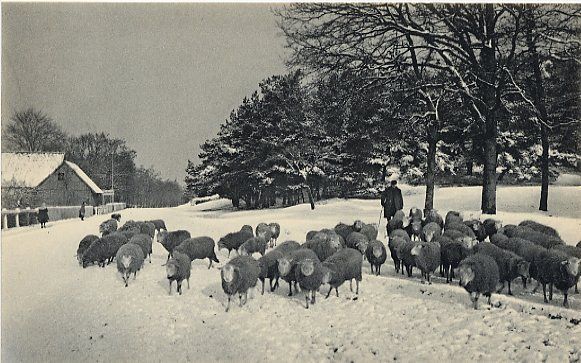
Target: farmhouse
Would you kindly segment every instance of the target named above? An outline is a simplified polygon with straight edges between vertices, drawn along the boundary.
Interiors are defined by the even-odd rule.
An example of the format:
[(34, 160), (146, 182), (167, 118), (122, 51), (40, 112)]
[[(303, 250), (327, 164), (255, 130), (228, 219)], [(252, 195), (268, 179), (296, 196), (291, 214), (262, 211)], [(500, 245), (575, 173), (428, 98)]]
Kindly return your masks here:
[(79, 166), (65, 159), (64, 153), (23, 153), (2, 153), (1, 168), (2, 174), (1, 187), (3, 208), (22, 206), (38, 207), (43, 203), (54, 206), (79, 206), (83, 201), (88, 205), (101, 205), (103, 201), (103, 190), (97, 186)]

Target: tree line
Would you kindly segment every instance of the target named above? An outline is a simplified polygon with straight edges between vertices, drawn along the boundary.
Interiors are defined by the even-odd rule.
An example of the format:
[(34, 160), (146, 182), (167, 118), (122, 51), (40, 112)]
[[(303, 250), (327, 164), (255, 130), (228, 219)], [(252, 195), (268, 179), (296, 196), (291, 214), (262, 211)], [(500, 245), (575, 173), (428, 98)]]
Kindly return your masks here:
[(104, 133), (88, 133), (77, 136), (68, 135), (47, 115), (33, 107), (25, 110), (15, 111), (3, 132), (2, 152), (64, 152), (66, 160), (76, 163), (101, 189), (115, 189), (115, 201), (122, 202), (141, 207), (166, 207), (180, 205), (184, 200), (183, 189), (177, 182), (163, 179), (155, 170), (136, 165), (135, 160), (137, 155), (135, 151), (128, 147), (124, 139), (116, 138)]
[(295, 202), (297, 191), (305, 190), (312, 202), (313, 198), (337, 195), (347, 196), (378, 189), (386, 176), (396, 172), (409, 181), (426, 184), (425, 209), (432, 209), (435, 183), (447, 179), (464, 181), (477, 180), (482, 187), (481, 209), (485, 213), (496, 213), (496, 187), (498, 182), (518, 182), (541, 179), (539, 210), (548, 210), (548, 182), (557, 175), (557, 167), (575, 167), (581, 137), (579, 133), (579, 47), (579, 19), (581, 8), (573, 5), (463, 4), (304, 4), (289, 5), (275, 12), (290, 51), (289, 74), (270, 77), (229, 116), (216, 137), (202, 144), (201, 164), (188, 163), (187, 193), (200, 195), (216, 192), (231, 198), (236, 207), (242, 199), (249, 208), (272, 205), (278, 196), (286, 204)]

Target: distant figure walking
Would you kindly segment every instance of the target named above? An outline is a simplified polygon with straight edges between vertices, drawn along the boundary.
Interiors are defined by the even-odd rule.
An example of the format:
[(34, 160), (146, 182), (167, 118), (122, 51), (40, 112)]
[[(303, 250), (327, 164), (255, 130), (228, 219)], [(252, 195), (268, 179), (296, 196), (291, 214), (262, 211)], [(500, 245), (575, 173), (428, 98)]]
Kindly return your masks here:
[(48, 208), (47, 208), (45, 203), (42, 203), (42, 204), (38, 211), (38, 220), (41, 226), (41, 228), (46, 228), (46, 223), (47, 223), (49, 219), (48, 212)]
[(384, 217), (389, 221), (393, 217), (397, 210), (403, 209), (403, 199), (401, 191), (397, 186), (397, 180), (392, 180), (389, 186), (385, 189), (381, 195), (381, 204), (384, 209)]
[(79, 211), (79, 216), (82, 222), (84, 220), (85, 212), (85, 202), (83, 201)]

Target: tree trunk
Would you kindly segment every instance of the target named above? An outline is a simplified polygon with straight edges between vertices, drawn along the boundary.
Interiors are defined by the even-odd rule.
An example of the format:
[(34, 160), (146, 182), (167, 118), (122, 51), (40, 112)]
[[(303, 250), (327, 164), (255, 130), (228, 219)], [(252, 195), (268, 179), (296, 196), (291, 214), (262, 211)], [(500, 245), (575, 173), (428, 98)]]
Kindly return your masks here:
[(541, 188), (541, 192), (539, 210), (544, 211), (548, 211), (548, 200), (549, 178), (549, 142), (548, 131), (545, 125), (541, 125), (541, 140), (542, 146), (541, 167), (542, 179)]
[(425, 184), (426, 182), (426, 191), (424, 211), (428, 211), (433, 209), (434, 192), (435, 184), (436, 153), (437, 141), (437, 130), (434, 124), (427, 127), (428, 150), (427, 159), (427, 166)]

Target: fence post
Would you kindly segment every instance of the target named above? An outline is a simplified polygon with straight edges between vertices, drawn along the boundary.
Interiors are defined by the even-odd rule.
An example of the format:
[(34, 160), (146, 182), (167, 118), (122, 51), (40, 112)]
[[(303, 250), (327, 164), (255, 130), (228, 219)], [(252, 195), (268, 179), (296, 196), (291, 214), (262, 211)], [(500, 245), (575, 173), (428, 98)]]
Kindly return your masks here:
[(8, 229), (8, 225), (7, 212), (6, 214), (7, 209), (5, 208), (3, 208), (2, 211), (2, 229)]
[(30, 208), (28, 205), (26, 208), (26, 224), (27, 226), (31, 225), (30, 221), (31, 219), (30, 212)]
[(16, 211), (15, 218), (15, 226), (16, 228), (20, 227), (19, 217), (20, 209), (21, 208), (16, 208), (15, 211)]

